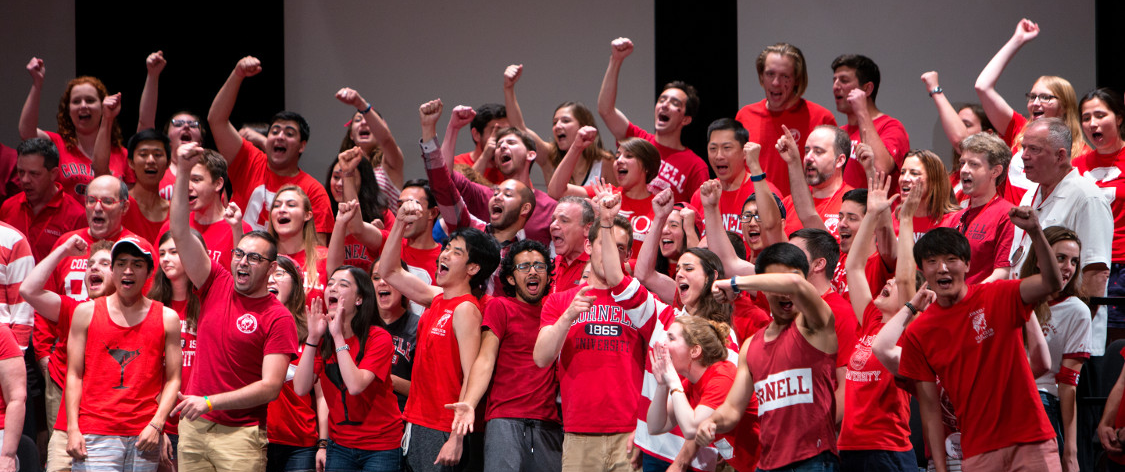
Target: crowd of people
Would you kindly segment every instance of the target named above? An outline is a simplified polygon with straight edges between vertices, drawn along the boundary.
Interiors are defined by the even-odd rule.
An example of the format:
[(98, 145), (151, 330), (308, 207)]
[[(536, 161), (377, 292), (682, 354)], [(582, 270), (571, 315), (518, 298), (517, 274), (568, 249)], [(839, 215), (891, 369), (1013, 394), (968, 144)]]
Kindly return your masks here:
[[(615, 144), (603, 141), (593, 112), (579, 101), (564, 101), (554, 110), (551, 130), (529, 130), (515, 94), (523, 66), (503, 70), (503, 102), (450, 108), (437, 99), (419, 105), (420, 149), (405, 152), (370, 100), (347, 86), (334, 96), (351, 116), (339, 150), (321, 182), (300, 168), (311, 127), (298, 112), (280, 111), (262, 129), (230, 123), (239, 92), (263, 67), (254, 56), (240, 59), (205, 114), (179, 110), (157, 128), (158, 81), (166, 62), (161, 51), (149, 55), (137, 129), (127, 141), (116, 118), (123, 102), (95, 77), (73, 78), (59, 101), (56, 131), (37, 128), (46, 62), (34, 57), (26, 66), (33, 82), (18, 123), (21, 141), (12, 157), (19, 189), (0, 205), (0, 472), (23, 470), (16, 455), (26, 424), (45, 418), (45, 470), (338, 471), (844, 470), (848, 471), (1079, 470), (1077, 444), (1096, 435), (1112, 460), (1125, 463), (1125, 376), (1118, 379), (1097, 430), (1079, 431), (1076, 389), (1083, 364), (1125, 328), (1125, 312), (1089, 305), (1091, 297), (1125, 294), (1125, 106), (1120, 93), (1098, 88), (1080, 96), (1062, 77), (1039, 76), (1026, 94), (1026, 109), (1012, 108), (994, 88), (1008, 61), (1040, 32), (1036, 23), (1024, 19), (975, 82), (980, 104), (951, 104), (933, 70), (920, 76), (952, 148), (912, 149), (904, 125), (877, 107), (880, 69), (868, 56), (847, 53), (832, 60), (834, 108), (848, 120), (805, 98), (809, 68), (799, 47), (781, 42), (761, 50), (755, 65), (766, 98), (707, 125), (706, 160), (680, 142), (701, 103), (694, 86), (678, 81), (667, 84), (656, 98), (651, 129), (616, 107), (619, 75), (635, 45), (628, 38), (616, 38), (595, 108)], [(925, 463), (911, 441), (911, 396), (921, 420)], [(426, 176), (406, 176), (406, 155), (420, 154)], [(457, 135), (467, 125), (475, 148), (457, 154)], [(531, 185), (532, 164), (540, 167), (547, 188)], [(412, 141), (414, 132), (397, 128), (397, 138)]]

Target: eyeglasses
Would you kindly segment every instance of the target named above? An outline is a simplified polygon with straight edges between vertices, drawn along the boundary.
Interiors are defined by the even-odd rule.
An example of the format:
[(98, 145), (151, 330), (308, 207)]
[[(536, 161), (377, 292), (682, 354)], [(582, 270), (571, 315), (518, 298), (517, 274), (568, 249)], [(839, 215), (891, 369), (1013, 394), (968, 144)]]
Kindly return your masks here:
[(740, 220), (743, 222), (748, 222), (752, 220), (756, 221), (760, 221), (760, 217), (758, 213), (752, 213), (748, 212), (740, 215)]
[(181, 127), (186, 126), (193, 129), (197, 129), (200, 128), (200, 122), (196, 120), (187, 120), (175, 119), (171, 121), (172, 127)]
[(1037, 100), (1043, 103), (1051, 102), (1059, 97), (1053, 95), (1047, 94), (1042, 94), (1027, 93), (1025, 96), (1030, 104)]
[(538, 272), (545, 272), (547, 268), (547, 264), (543, 262), (539, 262), (529, 263), (525, 262), (525, 263), (516, 264), (515, 268), (521, 272), (526, 273), (530, 272), (533, 269)]
[(253, 265), (257, 265), (267, 261), (272, 261), (275, 259), (270, 259), (258, 253), (249, 253), (237, 248), (231, 250), (232, 257), (236, 261), (240, 261), (245, 257), (249, 264)]
[(105, 207), (111, 207), (117, 205), (121, 200), (116, 198), (110, 197), (99, 197), (87, 196), (85, 200), (86, 206), (93, 207), (99, 202)]

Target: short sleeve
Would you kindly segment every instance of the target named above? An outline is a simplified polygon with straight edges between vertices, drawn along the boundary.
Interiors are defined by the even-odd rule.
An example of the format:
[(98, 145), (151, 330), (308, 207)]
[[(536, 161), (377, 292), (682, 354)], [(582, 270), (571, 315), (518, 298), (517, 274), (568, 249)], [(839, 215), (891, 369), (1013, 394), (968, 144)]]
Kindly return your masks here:
[(328, 196), (322, 185), (309, 176), (307, 188), (309, 188), (308, 195), (312, 204), (316, 230), (319, 233), (331, 233), (334, 227), (335, 221)]
[(1063, 359), (1089, 359), (1091, 347), (1091, 327), (1092, 323), (1089, 308), (1079, 300), (1073, 298), (1064, 303), (1070, 306), (1066, 309), (1071, 312), (1066, 318), (1067, 322), (1062, 328), (1060, 334), (1063, 338)]
[(357, 367), (373, 373), (380, 381), (384, 382), (389, 378), (394, 352), (391, 336), (383, 329), (376, 327), (372, 327), (367, 338), (364, 356), (360, 361)]
[(888, 116), (887, 119), (879, 126), (877, 132), (887, 150), (894, 159), (897, 166), (901, 167), (905, 158), (905, 154), (910, 150), (909, 138), (907, 133), (901, 122)]
[(716, 371), (706, 384), (700, 386), (702, 389), (698, 406), (705, 406), (716, 409), (723, 404), (734, 383), (734, 375), (736, 368), (728, 361), (720, 361), (723, 367)]
[(916, 334), (916, 329), (912, 330), (917, 324), (913, 324), (908, 326), (900, 341), (900, 346), (902, 347), (898, 373), (904, 377), (920, 381), (931, 382), (936, 382), (936, 374), (928, 363), (925, 358), (925, 353)]
[(503, 339), (505, 333), (506, 323), (506, 314), (505, 305), (501, 298), (493, 298), (486, 304), (482, 319), (482, 329), (486, 328), (492, 331), (498, 338)]
[(562, 312), (566, 309), (567, 305), (563, 297), (569, 294), (573, 296), (574, 292), (567, 291), (549, 295), (544, 301), (543, 308), (541, 312), (540, 328), (552, 325), (561, 317)]
[(4, 360), (8, 359), (21, 357), (22, 353), (18, 345), (14, 334), (7, 325), (0, 324), (0, 360)]
[(1008, 216), (1004, 215), (998, 222), (998, 228), (996, 236), (996, 246), (993, 266), (996, 268), (1008, 268), (1012, 266), (1010, 257), (1011, 249), (1014, 236), (1014, 225)]
[(267, 337), (264, 347), (263, 354), (287, 354), (292, 358), (296, 355), (297, 337), (296, 326), (290, 314), (280, 303), (274, 300), (275, 305), (267, 308), (263, 312), (263, 318), (268, 316)]

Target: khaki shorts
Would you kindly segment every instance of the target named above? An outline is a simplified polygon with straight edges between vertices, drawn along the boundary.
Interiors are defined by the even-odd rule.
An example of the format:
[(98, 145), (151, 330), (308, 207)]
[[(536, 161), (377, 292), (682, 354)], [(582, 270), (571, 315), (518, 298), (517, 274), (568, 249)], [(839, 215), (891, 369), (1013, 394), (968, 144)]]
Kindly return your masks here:
[(1062, 469), (1056, 439), (1052, 438), (1047, 440), (1035, 443), (1018, 444), (979, 454), (962, 460), (962, 470), (968, 472), (1010, 470), (1062, 472)]
[(264, 470), (265, 466), (267, 441), (265, 428), (258, 425), (239, 427), (220, 425), (204, 419), (192, 421), (180, 420), (179, 425), (178, 466), (179, 472), (255, 472)]
[(565, 433), (562, 448), (562, 472), (582, 472), (593, 471), (618, 472), (634, 470), (627, 452), (631, 434), (627, 432), (615, 434), (593, 434)]
[(51, 433), (48, 444), (48, 451), (46, 469), (47, 472), (70, 472), (72, 465), (72, 459), (66, 451), (68, 437), (66, 432), (61, 430), (51, 429)]
[(50, 430), (54, 429), (62, 398), (62, 390), (49, 376), (45, 380), (46, 386), (45, 391), (45, 395), (47, 422), (47, 429)]

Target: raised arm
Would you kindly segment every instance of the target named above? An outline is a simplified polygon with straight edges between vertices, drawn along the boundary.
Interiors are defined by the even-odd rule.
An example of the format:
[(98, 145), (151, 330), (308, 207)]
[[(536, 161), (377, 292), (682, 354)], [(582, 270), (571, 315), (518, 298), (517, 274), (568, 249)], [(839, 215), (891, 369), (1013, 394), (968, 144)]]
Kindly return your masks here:
[(912, 299), (916, 291), (915, 276), (917, 266), (913, 257), (914, 237), (913, 219), (921, 203), (921, 196), (929, 192), (924, 184), (918, 191), (911, 191), (899, 209), (899, 221), (900, 235), (906, 235), (897, 239), (896, 246), (896, 261), (895, 278), (900, 300)]
[(807, 183), (800, 151), (788, 128), (782, 124), (782, 132), (775, 146), (787, 166), (788, 176), (791, 183), (791, 196), (795, 211), (804, 228), (827, 229), (822, 218), (816, 210), (811, 191)]
[(894, 173), (898, 166), (876, 129), (867, 102), (867, 94), (862, 88), (855, 88), (849, 94), (847, 99), (856, 115), (860, 131), (860, 142), (867, 144), (871, 149), (873, 153), (872, 163), (875, 170), (887, 173)]
[(1022, 278), (1020, 285), (1020, 293), (1022, 301), (1027, 304), (1037, 304), (1046, 299), (1049, 295), (1062, 289), (1061, 275), (1052, 250), (1040, 225), (1035, 210), (1029, 207), (1014, 207), (1009, 210), (1010, 219), (1014, 225), (1024, 231), (1032, 240), (1032, 249), (1036, 255), (1040, 273), (1030, 277)]
[[(798, 311), (804, 314), (807, 327), (814, 332), (827, 328), (832, 329), (834, 324), (831, 309), (821, 297), (816, 288), (803, 277), (798, 274), (788, 273), (767, 273), (749, 276), (737, 277), (734, 281), (740, 291), (762, 291), (793, 296), (793, 301)], [(731, 303), (735, 298), (732, 286), (732, 279), (715, 280), (712, 288), (712, 292), (716, 299), (723, 303)]]
[[(924, 283), (909, 302), (910, 306), (908, 306), (904, 305), (880, 331), (872, 342), (872, 353), (892, 374), (897, 375), (901, 356), (901, 347), (897, 345), (899, 340), (909, 323), (915, 319), (917, 314), (925, 310), (936, 298), (936, 294)], [(909, 307), (914, 306), (913, 310)]]
[(890, 187), (891, 178), (877, 173), (875, 178), (868, 179), (868, 188), (867, 211), (856, 234), (845, 265), (851, 305), (861, 325), (863, 321), (863, 314), (867, 306), (872, 300), (874, 296), (867, 280), (865, 270), (866, 262), (873, 251), (873, 243), (875, 228), (884, 212), (889, 212), (891, 205), (898, 195), (894, 195), (888, 198), (887, 194)]
[(349, 228), (358, 209), (358, 203), (353, 200), (352, 201), (340, 202), (334, 224), (333, 233), (336, 237), (330, 238), (326, 258), (326, 263), (327, 267), (332, 268), (340, 267), (345, 259), (345, 242), (346, 236), (350, 233)]
[(943, 92), (932, 92), (940, 88), (938, 71), (930, 71), (922, 74), (921, 79), (925, 85), (926, 91), (932, 99), (938, 114), (939, 120), (946, 135), (954, 148), (959, 151), (961, 141), (969, 135), (968, 129), (946, 96)]
[(19, 290), (20, 296), (32, 306), (40, 316), (54, 322), (58, 322), (61, 301), (60, 294), (43, 289), (57, 266), (67, 257), (77, 257), (87, 255), (88, 245), (79, 235), (73, 235), (69, 239), (60, 244), (36, 265), (20, 285)]
[(389, 243), (385, 244), (378, 266), (378, 271), (386, 281), (410, 300), (420, 305), (429, 306), (434, 297), (442, 293), (442, 289), (427, 284), (417, 277), (405, 271), (401, 265), (401, 242), (403, 238), (403, 232), (406, 225), (422, 221), (423, 209), (417, 201), (409, 200), (400, 205), (395, 221), (386, 239)]
[[(756, 271), (753, 264), (738, 257), (730, 241), (725, 235), (711, 234), (707, 241), (709, 249), (716, 254), (723, 263), (725, 273), (732, 276), (752, 275)], [(701, 202), (703, 207), (705, 228), (724, 228), (719, 206), (721, 191), (721, 185), (718, 180), (709, 180), (701, 185), (699, 190)], [(768, 197), (769, 203), (777, 207), (772, 197)]]
[[(784, 231), (784, 223), (778, 206), (771, 190), (765, 173), (760, 164), (760, 157), (761, 146), (757, 143), (749, 141), (744, 146), (744, 160), (751, 176), (756, 197), (760, 231), (760, 234), (766, 246), (779, 242), (787, 242), (787, 236)], [(764, 176), (754, 181), (753, 176)]]
[(230, 163), (236, 157), (242, 145), (242, 139), (237, 130), (229, 121), (242, 83), (245, 78), (254, 76), (261, 72), (262, 68), (259, 60), (252, 56), (246, 56), (239, 61), (217, 94), (211, 105), (207, 118), (216, 147), (220, 154)]
[[(656, 263), (658, 258), (660, 242), (659, 233), (651, 233), (642, 244), (636, 257), (635, 272), (637, 278), (648, 290), (667, 303), (671, 303), (675, 300), (676, 282), (670, 277), (656, 270)], [(666, 224), (673, 209), (672, 193), (670, 189), (663, 189), (652, 199), (654, 214), (651, 225), (654, 230), (661, 228)]]
[[(348, 394), (354, 396), (362, 394), (376, 378), (374, 372), (359, 368), (350, 354), (346, 352), (338, 352), (336, 358), (342, 379)], [(343, 324), (345, 315), (343, 306), (339, 306), (336, 313), (328, 315), (328, 329), (336, 347), (346, 346)]]
[(103, 114), (95, 142), (94, 155), (92, 159), (92, 167), (94, 172), (97, 176), (110, 174), (110, 164), (109, 164), (112, 145), (112, 137), (113, 125), (121, 109), (121, 94), (119, 93), (113, 95), (109, 95), (103, 99)]
[(162, 51), (157, 51), (150, 54), (146, 59), (146, 65), (147, 71), (145, 83), (140, 98), (140, 104), (137, 129), (138, 132), (147, 129), (156, 127), (156, 115), (158, 103), (159, 87), (159, 77), (166, 64)]
[[(611, 57), (600, 90), (597, 104), (598, 112), (611, 134), (619, 141), (625, 139), (629, 124), (628, 118), (615, 106), (618, 88), (618, 80), (621, 67), (625, 58), (632, 53), (634, 46), (631, 39), (620, 37), (611, 42)], [(568, 179), (571, 174), (566, 174)]]
[(20, 140), (26, 140), (36, 137), (47, 138), (47, 134), (38, 127), (39, 108), (42, 89), (46, 71), (44, 60), (33, 56), (26, 67), (32, 79), (32, 84), (20, 114), (19, 127)]
[(1034, 39), (1039, 33), (1039, 28), (1037, 24), (1027, 19), (1021, 19), (1012, 36), (1001, 48), (980, 73), (975, 84), (975, 89), (988, 118), (995, 128), (1002, 132), (1007, 129), (1013, 116), (1014, 110), (994, 88), (1003, 71), (1014, 56), (1024, 45)]
[(184, 269), (195, 287), (202, 287), (209, 278), (211, 270), (211, 261), (202, 243), (191, 234), (190, 221), (191, 216), (188, 201), (189, 186), (191, 169), (199, 162), (205, 150), (197, 143), (185, 143), (177, 151), (178, 165), (169, 214), (169, 227), (178, 252), (184, 261), (197, 261), (191, 264), (184, 264)]
[[(509, 65), (504, 72), (504, 82), (503, 89), (505, 101), (505, 107), (508, 120), (510, 125), (531, 135), (536, 144), (536, 153), (540, 156), (548, 156), (550, 153), (551, 144), (545, 141), (536, 133), (526, 126), (521, 109), (516, 97), (515, 86), (522, 74), (523, 64), (517, 65)], [(550, 175), (546, 173), (547, 168), (544, 167), (546, 181), (550, 181)], [(544, 162), (539, 162), (541, 166)]]
[(362, 114), (374, 138), (382, 150), (382, 167), (392, 182), (397, 188), (401, 188), (404, 182), (404, 155), (384, 120), (376, 113), (371, 104), (362, 97), (356, 90), (344, 87), (336, 93), (336, 98), (343, 103), (351, 106)]
[(622, 260), (617, 248), (615, 239), (613, 234), (614, 222), (620, 212), (622, 198), (620, 193), (614, 193), (610, 187), (598, 185), (598, 192), (595, 196), (596, 208), (599, 212), (599, 230), (597, 244), (601, 244), (601, 260), (591, 259), (590, 264), (601, 264), (606, 284), (610, 287), (616, 287), (625, 279), (625, 274), (622, 268)]
[[(452, 110), (441, 149), (444, 160), (444, 164), (448, 169), (453, 169), (456, 152), (456, 143), (460, 131), (464, 126), (469, 125), (476, 114), (475, 110), (469, 106), (459, 105)], [(429, 101), (422, 106), (436, 106), (439, 117), (442, 106), (440, 99)], [(427, 138), (429, 132), (424, 125), (422, 142), (429, 141), (433, 137)], [(435, 137), (436, 135), (436, 118), (432, 128)]]
[(570, 177), (582, 156), (583, 151), (597, 139), (597, 129), (591, 126), (584, 126), (579, 131), (574, 141), (560, 162), (548, 184), (548, 195), (552, 198), (558, 200), (565, 196), (572, 196), (587, 197), (586, 190), (580, 186), (570, 184)]
[(307, 323), (308, 331), (299, 361), (293, 379), (293, 389), (297, 395), (302, 396), (309, 394), (317, 382), (315, 371), (316, 356), (323, 339), (328, 331), (328, 318), (324, 313), (324, 305), (317, 300), (310, 307), (307, 316)]

